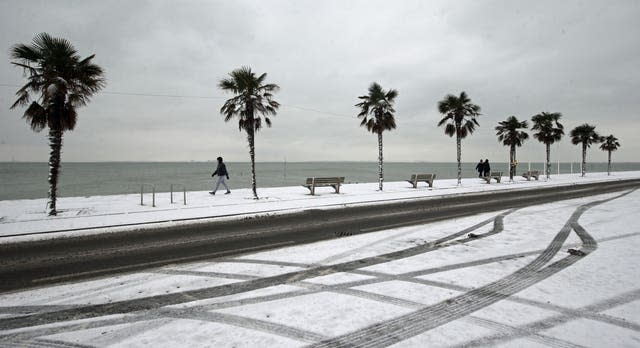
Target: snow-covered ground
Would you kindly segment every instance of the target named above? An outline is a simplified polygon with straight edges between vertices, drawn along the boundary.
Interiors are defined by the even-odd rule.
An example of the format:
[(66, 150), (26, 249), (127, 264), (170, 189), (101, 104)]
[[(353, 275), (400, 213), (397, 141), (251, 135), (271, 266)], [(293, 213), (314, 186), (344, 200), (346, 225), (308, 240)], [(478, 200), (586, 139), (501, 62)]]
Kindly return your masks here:
[(174, 193), (174, 203), (171, 203), (169, 192), (156, 193), (154, 208), (151, 193), (144, 193), (144, 205), (140, 205), (141, 199), (140, 194), (60, 198), (57, 205), (60, 212), (57, 217), (48, 217), (45, 210), (47, 199), (0, 201), (0, 243), (14, 242), (18, 240), (52, 238), (62, 235), (112, 232), (147, 226), (156, 227), (220, 219), (235, 219), (251, 214), (270, 213), (284, 213), (319, 207), (331, 208), (357, 204), (373, 204), (379, 202), (451, 195), (474, 192), (488, 192), (501, 190), (536, 188), (545, 186), (578, 184), (598, 181), (640, 178), (640, 171), (614, 172), (610, 177), (605, 173), (589, 173), (584, 178), (577, 174), (553, 175), (550, 180), (528, 181), (518, 175), (512, 183), (504, 176), (500, 185), (494, 181), (490, 184), (478, 178), (465, 178), (459, 187), (455, 179), (435, 180), (433, 189), (421, 182), (416, 190), (407, 182), (385, 182), (383, 192), (377, 191), (378, 183), (345, 184), (341, 187), (340, 194), (335, 194), (331, 187), (317, 188), (315, 196), (311, 196), (308, 189), (300, 186), (257, 189), (261, 199), (254, 200), (249, 189), (234, 190), (230, 195), (219, 194), (212, 197), (207, 191), (187, 192), (184, 206), (182, 192)]
[[(167, 266), (119, 276), (39, 288), (0, 295), (0, 346), (17, 347), (330, 347), (352, 346), (433, 347), (497, 346), (516, 347), (640, 347), (640, 228), (636, 221), (640, 213), (640, 192), (632, 190), (394, 229), (212, 261)], [(468, 179), (460, 189), (446, 180), (436, 181), (436, 189), (408, 189), (401, 183), (386, 183), (384, 192), (375, 192), (375, 185), (346, 186), (341, 196), (323, 192), (315, 198), (296, 188), (262, 189), (265, 199), (254, 203), (248, 192), (236, 191), (230, 196), (195, 198), (200, 193), (192, 193), (194, 205), (204, 201), (202, 209), (229, 210), (218, 215), (241, 214), (264, 210), (302, 209), (314, 204), (333, 205), (494, 189), (505, 189), (596, 180), (606, 180), (606, 176), (589, 174), (587, 178), (555, 176), (551, 182), (524, 182), (484, 185)], [(139, 217), (154, 214), (151, 208), (139, 207), (119, 196), (125, 206), (141, 211)], [(23, 214), (5, 214), (14, 222), (30, 220)], [(586, 251), (585, 257), (567, 253), (569, 247)], [(635, 177), (640, 173), (616, 173), (614, 178)], [(7, 202), (8, 207), (24, 206), (31, 201)], [(93, 211), (107, 221), (109, 215), (99, 215), (106, 207)], [(185, 212), (177, 207), (166, 211), (178, 214)], [(69, 199), (67, 207), (83, 199)], [(53, 219), (63, 221), (73, 219), (65, 216)]]

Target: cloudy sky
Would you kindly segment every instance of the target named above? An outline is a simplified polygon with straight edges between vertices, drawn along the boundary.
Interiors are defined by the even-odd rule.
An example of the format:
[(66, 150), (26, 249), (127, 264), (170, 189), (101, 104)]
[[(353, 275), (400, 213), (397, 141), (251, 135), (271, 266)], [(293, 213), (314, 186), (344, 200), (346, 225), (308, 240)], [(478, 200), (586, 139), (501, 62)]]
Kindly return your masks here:
[[(259, 73), (268, 72), (267, 81), (282, 87), (275, 97), (282, 105), (270, 128), (261, 129), (256, 138), (257, 161), (308, 161), (337, 160), (376, 161), (378, 139), (360, 126), (355, 105), (373, 81), (400, 91), (396, 103), (398, 129), (384, 134), (385, 161), (455, 161), (455, 141), (435, 125), (441, 117), (436, 105), (446, 94), (464, 91), (483, 109), (478, 130), (463, 142), (463, 161), (475, 162), (480, 156), (503, 162), (508, 158), (508, 149), (497, 142), (494, 126), (512, 114), (523, 121), (542, 111), (561, 112), (566, 131), (588, 121), (603, 135), (615, 134), (623, 145), (613, 158), (622, 161), (639, 161), (640, 99), (640, 1), (328, 1), (306, 0), (274, 1), (174, 1), (0, 0), (0, 47), (5, 59), (0, 65), (0, 161), (47, 161), (48, 155), (46, 132), (34, 133), (21, 117), (24, 110), (9, 110), (19, 86), (26, 82), (21, 70), (8, 63), (11, 45), (30, 42), (37, 33), (45, 32), (71, 40), (83, 57), (96, 53), (95, 62), (106, 70), (107, 87), (80, 110), (77, 128), (64, 136), (63, 161), (206, 161), (222, 155), (229, 161), (248, 161), (246, 136), (238, 131), (237, 121), (225, 123), (219, 111), (224, 100), (230, 96), (217, 89), (217, 83), (231, 71), (246, 64)], [(578, 161), (581, 151), (566, 138), (552, 148), (552, 160)], [(544, 160), (544, 145), (531, 138), (517, 151), (520, 162)], [(606, 153), (595, 148), (588, 155), (592, 161), (606, 161)]]

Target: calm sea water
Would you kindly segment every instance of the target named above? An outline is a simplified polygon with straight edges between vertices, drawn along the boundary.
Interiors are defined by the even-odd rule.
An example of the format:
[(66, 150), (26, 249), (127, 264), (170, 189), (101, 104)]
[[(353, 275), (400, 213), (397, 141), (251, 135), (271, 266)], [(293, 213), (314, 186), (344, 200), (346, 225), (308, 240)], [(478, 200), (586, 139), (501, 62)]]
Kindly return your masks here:
[[(59, 197), (86, 196), (118, 194), (139, 192), (142, 183), (154, 184), (157, 192), (168, 192), (171, 184), (184, 184), (188, 191), (210, 190), (214, 182), (210, 175), (215, 168), (215, 163), (195, 162), (173, 163), (161, 162), (102, 162), (100, 163), (63, 163), (61, 175), (59, 179)], [(258, 188), (263, 187), (288, 186), (302, 184), (305, 178), (315, 176), (344, 176), (347, 183), (368, 182), (377, 182), (377, 162), (303, 162), (289, 163), (262, 162), (256, 164), (257, 180)], [(0, 162), (0, 200), (43, 198), (47, 196), (48, 188), (48, 165), (44, 163)], [(457, 164), (429, 162), (417, 163), (402, 163), (394, 162), (384, 164), (385, 181), (399, 181), (408, 179), (411, 173), (436, 173), (438, 178), (456, 178)], [(242, 162), (227, 164), (231, 179), (227, 182), (231, 188), (249, 188), (251, 183), (250, 163)], [(613, 163), (613, 169), (619, 171), (640, 170), (640, 163)], [(476, 177), (475, 163), (463, 163), (463, 177)], [(587, 172), (606, 171), (606, 163), (588, 163)], [(560, 173), (570, 173), (572, 165), (568, 163), (560, 163)], [(506, 171), (506, 163), (491, 163), (492, 169)], [(518, 172), (528, 169), (529, 163), (519, 163)], [(531, 169), (542, 169), (544, 164), (531, 162)], [(552, 163), (552, 173), (558, 173), (557, 163)], [(579, 172), (579, 163), (573, 163), (573, 172)]]

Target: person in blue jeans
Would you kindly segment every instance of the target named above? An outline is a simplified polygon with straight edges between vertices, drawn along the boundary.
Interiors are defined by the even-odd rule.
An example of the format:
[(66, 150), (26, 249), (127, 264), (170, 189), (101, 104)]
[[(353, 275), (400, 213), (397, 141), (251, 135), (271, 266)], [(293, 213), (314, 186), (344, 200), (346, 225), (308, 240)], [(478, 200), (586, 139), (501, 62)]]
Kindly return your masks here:
[(230, 194), (231, 192), (226, 184), (225, 177), (228, 181), (229, 177), (228, 172), (226, 168), (226, 166), (223, 162), (223, 158), (222, 157), (218, 157), (217, 159), (218, 163), (217, 167), (211, 177), (215, 177), (217, 174), (218, 180), (215, 187), (212, 192), (208, 192), (214, 196), (216, 192), (220, 185), (222, 184), (227, 190), (225, 194)]

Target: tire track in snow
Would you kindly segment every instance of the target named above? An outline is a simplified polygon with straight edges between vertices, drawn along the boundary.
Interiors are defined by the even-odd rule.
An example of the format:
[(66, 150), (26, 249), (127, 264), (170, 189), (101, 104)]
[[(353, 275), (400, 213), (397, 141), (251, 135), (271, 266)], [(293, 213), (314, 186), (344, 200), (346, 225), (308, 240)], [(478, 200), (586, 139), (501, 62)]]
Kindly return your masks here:
[[(561, 248), (574, 226), (580, 226), (577, 222), (580, 216), (591, 207), (622, 197), (634, 191), (630, 190), (622, 194), (609, 198), (589, 203), (579, 206), (543, 252), (527, 265), (515, 272), (501, 279), (448, 300), (396, 318), (375, 324), (359, 330), (311, 345), (311, 347), (385, 347), (402, 341), (462, 317), (508, 297), (554, 274), (578, 261), (582, 257), (573, 255), (568, 256), (548, 266), (543, 268)], [(588, 253), (597, 247), (597, 243), (583, 228), (576, 232), (583, 242), (583, 251)]]
[[(485, 319), (472, 316), (468, 316), (463, 319), (465, 322), (493, 330), (498, 332), (499, 334), (507, 336), (512, 335), (520, 335), (524, 338), (550, 347), (565, 348), (580, 348), (585, 346), (579, 345), (553, 337), (540, 334), (539, 333), (522, 328), (508, 325)], [(465, 342), (460, 344), (448, 347), (450, 348), (473, 347), (483, 346), (483, 343), (473, 343)]]
[[(573, 320), (588, 317), (574, 314), (561, 314), (518, 327), (519, 332), (505, 333), (500, 333), (473, 340), (468, 341), (454, 347), (485, 346), (493, 346), (516, 339), (526, 337), (557, 326)], [(591, 305), (586, 306), (575, 311), (578, 313), (598, 313), (615, 307), (621, 305), (629, 303), (640, 299), (640, 289), (636, 289)], [(636, 328), (628, 328), (636, 332), (640, 332), (640, 327), (639, 329), (636, 324)]]
[(254, 330), (285, 337), (305, 342), (315, 342), (328, 338), (323, 335), (289, 326), (275, 323), (269, 321), (256, 319), (242, 316), (221, 313), (202, 311), (173, 310), (161, 310), (158, 314), (163, 317), (205, 321), (219, 323)]
[(279, 284), (291, 284), (306, 279), (329, 274), (348, 271), (417, 255), (439, 249), (450, 245), (440, 245), (445, 242), (450, 241), (469, 233), (493, 221), (495, 228), (478, 238), (464, 240), (466, 241), (477, 240), (489, 235), (493, 235), (502, 231), (504, 217), (515, 210), (510, 210), (490, 219), (486, 220), (448, 236), (439, 239), (434, 242), (394, 252), (328, 266), (320, 266), (304, 270), (291, 272), (274, 276), (250, 280), (244, 282), (221, 285), (217, 286), (130, 300), (86, 306), (71, 309), (52, 312), (34, 314), (15, 318), (8, 318), (0, 319), (0, 327), (7, 329), (12, 329), (72, 320), (86, 319), (109, 315), (129, 313), (139, 311), (156, 309), (164, 306), (251, 291)]
[[(231, 302), (216, 304), (221, 308), (225, 308), (245, 304), (245, 300), (240, 300)], [(244, 262), (257, 263), (274, 264), (274, 261), (251, 260), (245, 259), (231, 259), (230, 262)], [(356, 283), (343, 283), (342, 286), (355, 286), (373, 283), (381, 281), (382, 280), (365, 280), (367, 281)], [(287, 293), (287, 294), (275, 296), (266, 296), (260, 298), (266, 301), (280, 298), (289, 297), (294, 293)], [(625, 235), (610, 237), (601, 240), (611, 240), (629, 237), (638, 235), (638, 233), (630, 233)], [(292, 266), (309, 266), (297, 263), (283, 262), (278, 262), (278, 264)], [(515, 302), (529, 302), (528, 304), (543, 306), (545, 303), (535, 303), (535, 301), (529, 301), (524, 300)], [(522, 257), (515, 254), (511, 255), (506, 255), (499, 258), (508, 259), (518, 257)], [(486, 263), (500, 261), (494, 258), (492, 258), (480, 263)], [(577, 313), (585, 316), (593, 316), (593, 313), (586, 312), (584, 313)], [(132, 320), (130, 316), (126, 321), (131, 322), (142, 320), (148, 320), (146, 319), (140, 319)], [(297, 292), (301, 295), (311, 293), (308, 291), (301, 291)], [(122, 321), (122, 319), (116, 320), (111, 324), (115, 324)], [(554, 310), (568, 310), (561, 308), (550, 308)], [(525, 254), (530, 254), (537, 253), (537, 250), (532, 252), (528, 252)], [(392, 278), (401, 279), (398, 275)], [(603, 318), (595, 317), (596, 320), (601, 320)], [(434, 273), (436, 272), (432, 271), (424, 274)], [(81, 327), (86, 328), (86, 324)], [(98, 327), (101, 325), (97, 325), (94, 327)], [(405, 274), (406, 277), (409, 274)], [(514, 299), (509, 299), (513, 301)], [(107, 324), (103, 322), (102, 324)], [(341, 285), (336, 286), (340, 287)]]

